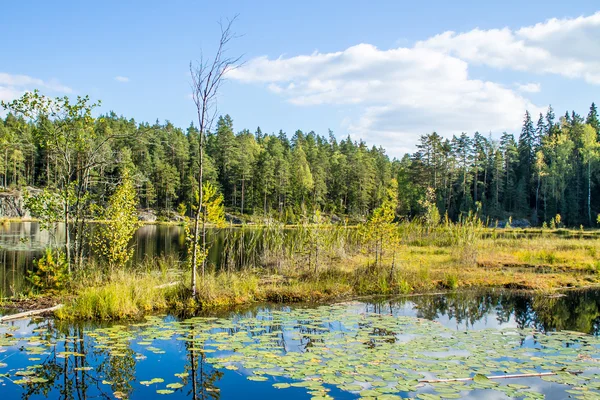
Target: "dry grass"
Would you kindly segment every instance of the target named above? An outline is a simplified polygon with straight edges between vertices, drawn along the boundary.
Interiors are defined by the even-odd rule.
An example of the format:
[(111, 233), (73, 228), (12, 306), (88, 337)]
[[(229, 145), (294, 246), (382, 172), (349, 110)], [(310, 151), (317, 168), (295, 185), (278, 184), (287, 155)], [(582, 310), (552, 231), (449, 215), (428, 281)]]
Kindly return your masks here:
[[(546, 291), (568, 287), (582, 287), (600, 284), (600, 241), (569, 235), (539, 235), (525, 238), (520, 234), (489, 235), (458, 245), (438, 235), (431, 239), (406, 240), (396, 248), (394, 255), (389, 248), (376, 265), (369, 251), (331, 252), (328, 256), (322, 255), (317, 266), (307, 264), (303, 258), (288, 258), (275, 268), (249, 268), (231, 272), (210, 272), (200, 280), (199, 295), (195, 300), (190, 297), (188, 273), (173, 261), (155, 261), (153, 266), (127, 272), (116, 272), (108, 277), (96, 274), (80, 278), (73, 288), (76, 295), (58, 315), (62, 318), (93, 319), (114, 319), (135, 317), (147, 312), (166, 309), (183, 310), (228, 306), (264, 301), (281, 302), (315, 301), (364, 295), (385, 295), (467, 288), (498, 287)], [(167, 288), (156, 288), (160, 285), (178, 279), (181, 285)]]

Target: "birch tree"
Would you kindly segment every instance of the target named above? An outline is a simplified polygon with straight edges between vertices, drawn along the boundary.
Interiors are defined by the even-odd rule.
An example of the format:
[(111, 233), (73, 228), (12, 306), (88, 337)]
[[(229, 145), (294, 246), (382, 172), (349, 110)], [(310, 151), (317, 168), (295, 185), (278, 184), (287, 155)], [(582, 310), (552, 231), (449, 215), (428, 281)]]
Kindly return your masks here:
[[(242, 56), (233, 57), (227, 56), (228, 46), (236, 36), (231, 28), (237, 17), (235, 17), (224, 23), (220, 22), (220, 37), (216, 51), (212, 57), (205, 57), (202, 52), (198, 61), (189, 63), (191, 79), (192, 98), (196, 107), (198, 122), (198, 132), (199, 136), (198, 147), (199, 160), (196, 173), (199, 189), (204, 187), (204, 166), (206, 134), (210, 131), (217, 112), (217, 97), (221, 86), (225, 80), (225, 75), (231, 70), (237, 67)], [(197, 207), (194, 218), (192, 249), (192, 296), (197, 297), (197, 271), (199, 255), (199, 239), (202, 238), (201, 250), (202, 254), (206, 254), (206, 218), (200, 218), (204, 214), (203, 205), (204, 201), (203, 196), (204, 190), (200, 189), (197, 198)], [(203, 279), (205, 274), (205, 259), (203, 255), (201, 263), (201, 272)]]

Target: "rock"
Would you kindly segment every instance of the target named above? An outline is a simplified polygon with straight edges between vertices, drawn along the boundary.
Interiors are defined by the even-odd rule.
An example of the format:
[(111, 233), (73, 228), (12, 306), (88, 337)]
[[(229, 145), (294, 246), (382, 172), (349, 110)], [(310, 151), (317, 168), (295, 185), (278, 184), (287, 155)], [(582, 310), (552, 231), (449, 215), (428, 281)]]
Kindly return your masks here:
[[(12, 191), (0, 192), (0, 217), (5, 218), (31, 218), (31, 214), (24, 204), (23, 192), (16, 190), (10, 190)], [(41, 191), (39, 189), (31, 188), (25, 189), (30, 193), (34, 194)]]
[(154, 210), (149, 209), (147, 210), (140, 210), (138, 213), (138, 217), (139, 221), (148, 222), (156, 222), (157, 218), (156, 214)]
[(159, 221), (176, 222), (182, 222), (186, 219), (185, 218), (176, 212), (171, 210), (163, 210), (159, 211), (158, 219)]
[(226, 213), (225, 216), (225, 220), (230, 223), (234, 224), (239, 225), (243, 224), (243, 220), (236, 216), (228, 213)]
[(332, 214), (330, 219), (331, 221), (331, 223), (338, 223), (342, 221), (342, 219), (336, 215), (334, 214)]

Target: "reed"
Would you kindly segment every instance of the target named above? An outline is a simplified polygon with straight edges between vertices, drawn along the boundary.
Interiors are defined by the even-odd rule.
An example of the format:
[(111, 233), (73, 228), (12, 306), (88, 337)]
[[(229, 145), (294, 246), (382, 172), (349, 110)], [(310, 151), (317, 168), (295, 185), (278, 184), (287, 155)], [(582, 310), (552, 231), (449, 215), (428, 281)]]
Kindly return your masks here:
[[(140, 266), (102, 274), (106, 269), (92, 265), (74, 279), (66, 295), (73, 297), (58, 314), (62, 318), (107, 319), (129, 318), (156, 310), (174, 310), (190, 312), (203, 308), (230, 306), (263, 301), (290, 302), (313, 301), (367, 295), (388, 295), (479, 287), (502, 287), (541, 290), (550, 290), (560, 287), (581, 287), (600, 283), (600, 243), (587, 237), (548, 230), (543, 232), (486, 228), (475, 214), (468, 214), (455, 223), (445, 220), (403, 220), (392, 224), (352, 226), (331, 223), (322, 219), (306, 220), (292, 228), (281, 223), (270, 221), (259, 227), (243, 226), (228, 230), (218, 239), (223, 241), (220, 252), (208, 262), (205, 278), (199, 277), (199, 292), (196, 298), (191, 299), (186, 264), (174, 259), (148, 260)], [(178, 285), (166, 287), (160, 285), (177, 280)]]

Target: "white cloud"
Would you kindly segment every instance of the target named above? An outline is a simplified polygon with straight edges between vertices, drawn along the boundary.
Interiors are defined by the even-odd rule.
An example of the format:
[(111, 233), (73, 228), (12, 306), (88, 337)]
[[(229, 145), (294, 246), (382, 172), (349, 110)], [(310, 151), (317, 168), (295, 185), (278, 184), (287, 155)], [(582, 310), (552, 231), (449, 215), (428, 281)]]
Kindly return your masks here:
[(266, 84), (269, 90), (296, 105), (344, 105), (358, 111), (344, 119), (344, 126), (354, 138), (363, 138), (371, 143), (384, 146), (391, 155), (399, 156), (408, 151), (413, 151), (419, 135), (436, 130), (445, 135), (478, 130), (486, 132), (519, 129), (525, 109), (535, 111), (540, 110), (525, 98), (509, 88), (497, 83), (469, 78), (468, 65), (465, 61), (441, 51), (424, 47), (381, 50), (369, 44), (359, 44), (343, 51), (331, 53), (317, 53), (286, 58), (271, 59), (259, 57), (249, 61), (244, 67), (231, 71), (229, 77), (242, 82), (257, 82)]
[(49, 81), (45, 81), (25, 75), (14, 75), (0, 72), (0, 85), (5, 88), (13, 88), (13, 90), (23, 90), (24, 88), (39, 89), (46, 89), (53, 92), (66, 93), (73, 93), (72, 89), (64, 85), (60, 84), (57, 80), (53, 79)]
[(74, 92), (70, 87), (63, 85), (54, 79), (47, 81), (25, 75), (17, 75), (0, 72), (0, 101), (10, 101), (16, 99), (26, 92), (36, 89), (40, 89), (41, 91), (59, 94), (69, 94)]
[(600, 14), (599, 12), (590, 16), (550, 20), (513, 31), (508, 28), (484, 30), (476, 29), (465, 33), (445, 32), (416, 44), (417, 48), (427, 48), (440, 51), (480, 65), (540, 73), (558, 74), (570, 78), (580, 78), (592, 84), (600, 84)]
[(531, 93), (537, 93), (541, 91), (541, 85), (538, 83), (527, 83), (525, 84), (517, 84), (517, 89), (522, 92)]
[(468, 65), (480, 65), (495, 68), (558, 75), (600, 85), (600, 11), (592, 15), (575, 18), (551, 19), (544, 22), (514, 30), (508, 28), (484, 30), (476, 29), (464, 33), (446, 32), (416, 43), (414, 47), (401, 47), (382, 51), (369, 44), (360, 44), (341, 51), (270, 59), (265, 56), (254, 58), (243, 67), (230, 72), (230, 77), (242, 82), (256, 82), (265, 84), (270, 91), (296, 105), (320, 105), (325, 104), (343, 106), (353, 110), (343, 117), (343, 125), (353, 137), (366, 139), (373, 143), (385, 146), (394, 156), (413, 149), (419, 135), (435, 130), (446, 135), (477, 130), (499, 132), (519, 129), (525, 108), (534, 114), (542, 110), (526, 98), (527, 94), (541, 92), (540, 83), (514, 83), (506, 85), (495, 82), (475, 79), (469, 76)]
[(122, 83), (126, 83), (130, 81), (131, 80), (127, 77), (123, 76), (117, 76), (113, 79), (115, 80)]

